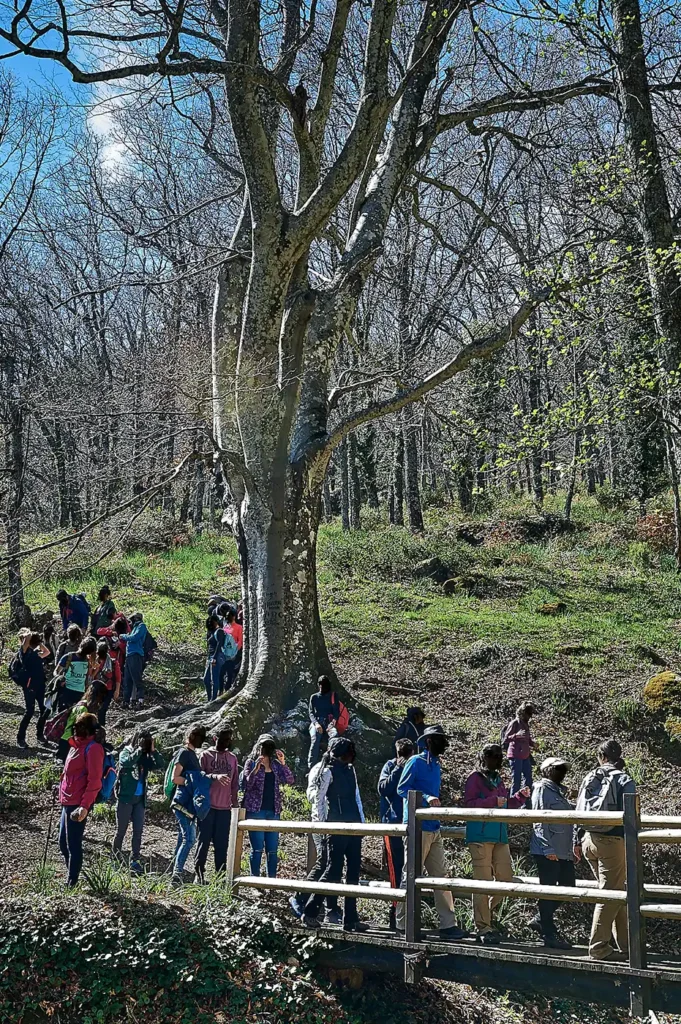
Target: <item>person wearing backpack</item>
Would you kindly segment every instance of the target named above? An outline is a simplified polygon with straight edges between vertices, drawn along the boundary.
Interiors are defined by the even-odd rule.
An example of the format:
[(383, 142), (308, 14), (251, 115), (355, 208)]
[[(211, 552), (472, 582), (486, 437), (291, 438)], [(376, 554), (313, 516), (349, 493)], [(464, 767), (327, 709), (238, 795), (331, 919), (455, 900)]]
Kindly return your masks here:
[(58, 691), (57, 701), (59, 710), (72, 706), (77, 702), (82, 699), (88, 684), (94, 677), (96, 666), (97, 642), (93, 637), (87, 637), (81, 641), (76, 653), (65, 654), (58, 662), (56, 668)]
[(59, 644), (56, 651), (55, 662), (55, 670), (60, 661), (68, 654), (72, 654), (76, 653), (83, 639), (83, 632), (79, 626), (74, 624), (68, 627), (65, 638)]
[(310, 737), (310, 746), (308, 760), (308, 769), (310, 769), (320, 760), (323, 743), (327, 744), (339, 735), (336, 725), (340, 712), (339, 702), (333, 691), (331, 682), (325, 674), (318, 678), (318, 692), (310, 697), (309, 708), (310, 725), (309, 729)]
[[(466, 841), (471, 858), (474, 878), (487, 881), (510, 882), (514, 876), (508, 840), (508, 825), (494, 821), (468, 821), (466, 828)], [(479, 769), (468, 776), (465, 785), (463, 803), (464, 807), (487, 808), (521, 808), (530, 794), (529, 788), (524, 788), (512, 795), (501, 776), (503, 753), (499, 744), (488, 744), (481, 751)], [(493, 912), (503, 897), (480, 895), (473, 897), (473, 907), (476, 939), (484, 945), (499, 945), (502, 935), (492, 926)]]
[[(625, 771), (621, 747), (617, 740), (611, 739), (600, 745), (598, 752), (599, 767), (586, 775), (580, 788), (577, 804), (577, 812), (623, 811), (625, 794), (636, 792), (635, 783)], [(578, 858), (582, 855), (586, 858), (601, 889), (624, 890), (626, 882), (626, 869), (623, 825), (609, 829), (592, 827), (585, 831), (580, 840), (581, 830), (577, 830), (575, 852)], [(616, 946), (623, 955), (628, 953), (628, 934), (626, 905), (607, 903), (595, 905), (589, 944), (589, 957), (595, 960), (607, 960), (616, 953)]]
[(88, 629), (90, 617), (90, 607), (86, 599), (84, 594), (70, 595), (63, 589), (57, 592), (56, 597), (58, 604), (64, 632), (68, 629), (69, 625), (74, 624), (79, 626), (83, 632)]
[(145, 653), (145, 641), (148, 631), (143, 619), (143, 614), (137, 610), (131, 617), (131, 632), (120, 634), (120, 640), (125, 642), (126, 648), (123, 684), (124, 695), (123, 708), (128, 709), (132, 703), (134, 694), (139, 705), (144, 704), (143, 676)]
[(133, 874), (143, 874), (143, 868), (140, 860), (147, 796), (148, 775), (152, 771), (162, 771), (165, 767), (165, 759), (155, 748), (153, 734), (148, 731), (135, 731), (120, 752), (118, 766), (118, 777), (116, 787), (117, 800), (116, 809), (117, 829), (113, 844), (113, 854), (120, 859), (122, 852), (122, 847), (128, 828), (132, 823), (132, 840), (130, 869)]
[(198, 842), (195, 861), (196, 882), (205, 883), (205, 871), (210, 845), (212, 841), (216, 875), (224, 874), (226, 867), (231, 814), (231, 809), (238, 806), (239, 778), (237, 759), (230, 749), (232, 742), (232, 729), (223, 727), (216, 736), (214, 746), (202, 750), (199, 756), (200, 768), (211, 781), (210, 790), (210, 809), (206, 817), (198, 821)]
[(95, 737), (99, 726), (95, 715), (86, 713), (75, 722), (73, 735), (69, 741), (69, 753), (66, 759), (59, 784), (59, 802), (62, 808), (59, 834), (59, 845), (68, 870), (67, 885), (71, 888), (77, 884), (83, 861), (83, 837), (87, 817), (101, 790), (105, 750)]
[(45, 707), (45, 674), (44, 663), (50, 654), (49, 649), (43, 644), (40, 633), (27, 631), (23, 637), (21, 647), (10, 664), (9, 671), (10, 678), (21, 687), (24, 699), (25, 711), (18, 729), (16, 741), (17, 747), (23, 750), (27, 749), (26, 734), (37, 704), (39, 712), (36, 728), (36, 736), (39, 743), (44, 743), (43, 727), (48, 713)]
[(101, 726), (104, 727), (106, 723), (106, 715), (112, 700), (119, 701), (121, 685), (121, 675), (118, 660), (111, 657), (107, 640), (102, 640), (97, 646), (97, 662), (95, 670), (95, 678), (104, 684), (106, 691), (103, 702), (98, 712), (98, 718)]
[[(319, 812), (319, 790), (322, 772), (328, 767), (332, 755), (327, 751), (308, 774), (306, 794), (311, 810), (311, 821), (317, 821)], [(318, 881), (327, 869), (329, 862), (329, 836), (314, 832), (312, 836), (316, 853), (316, 860), (306, 877), (306, 881)], [(327, 909), (324, 921), (325, 925), (340, 925), (342, 921), (342, 916), (338, 908), (338, 897), (334, 895), (328, 895), (325, 899)], [(289, 904), (295, 917), (301, 920), (305, 911), (305, 905), (310, 897), (308, 893), (299, 892), (289, 898)]]
[[(283, 801), (282, 786), (294, 784), (293, 772), (285, 763), (283, 752), (277, 749), (274, 739), (270, 734), (261, 734), (244, 766), (242, 776), (243, 806), (247, 812), (247, 817), (265, 820), (276, 820), (280, 818)], [(266, 871), (268, 877), (276, 877), (278, 865), (278, 854), (279, 834), (275, 832), (249, 831), (249, 839), (251, 847), (250, 864), (252, 875), (260, 876), (263, 851), (266, 855)]]
[[(405, 764), (415, 754), (415, 745), (410, 738), (403, 737), (395, 742), (396, 757), (387, 761), (381, 771), (377, 787), (380, 800), (379, 813), (380, 821), (391, 824), (402, 824), (404, 809), (404, 798), (399, 796), (397, 790)], [(401, 836), (384, 836), (384, 842), (388, 867), (389, 880), (392, 888), (399, 888), (404, 864), (404, 844)], [(391, 903), (389, 914), (389, 928), (396, 930), (396, 903)]]
[[(226, 660), (224, 650), (226, 638), (225, 632), (221, 625), (217, 614), (211, 614), (206, 621), (206, 634), (207, 652), (206, 663), (203, 681), (208, 702), (215, 700), (219, 694), (222, 671)], [(229, 641), (233, 644), (231, 636)]]
[(106, 691), (104, 686), (101, 682), (93, 681), (81, 701), (67, 709), (68, 713), (61, 735), (58, 739), (57, 757), (64, 763), (69, 753), (71, 739), (74, 734), (76, 721), (84, 714), (92, 714), (96, 716), (103, 702)]
[(203, 775), (196, 751), (202, 747), (206, 740), (207, 730), (202, 726), (195, 726), (187, 734), (184, 746), (172, 763), (172, 773), (171, 777), (174, 788), (171, 804), (178, 826), (178, 836), (173, 863), (172, 885), (179, 888), (184, 884), (182, 872), (189, 855), (196, 841), (197, 828), (196, 824), (197, 816), (191, 801), (181, 792), (184, 788), (189, 793), (193, 788), (195, 777)]
[(425, 727), (425, 712), (419, 707), (411, 707), (407, 709), (406, 716), (400, 724), (395, 734), (394, 739), (394, 744), (403, 739), (407, 739), (411, 741), (414, 748), (414, 752), (420, 753), (425, 749), (422, 737)]
[[(545, 821), (534, 822), (530, 845), (530, 853), (534, 858), (538, 870), (539, 884), (546, 885), (575, 887), (575, 857), (572, 825), (556, 824)], [(540, 765), (541, 779), (534, 784), (532, 792), (532, 809), (551, 811), (574, 811), (574, 805), (567, 799), (567, 789), (562, 785), (569, 768), (568, 763), (559, 757), (549, 757)], [(564, 950), (571, 948), (572, 944), (557, 932), (554, 915), (560, 904), (556, 901), (541, 898), (538, 902), (538, 913), (530, 922), (530, 927), (542, 934), (545, 947)]]
[(131, 627), (126, 618), (119, 612), (110, 627), (100, 627), (97, 631), (97, 637), (106, 641), (108, 645), (110, 657), (117, 662), (120, 670), (121, 680), (124, 678), (124, 673), (126, 646), (125, 642), (121, 640), (121, 636), (129, 632)]
[(515, 794), (524, 786), (531, 790), (533, 782), (532, 771), (532, 749), (536, 747), (536, 743), (531, 734), (530, 722), (535, 712), (534, 706), (528, 702), (523, 702), (518, 708), (515, 717), (506, 726), (502, 732), (502, 747), (506, 752), (512, 771), (512, 780), (511, 793)]
[(223, 615), (223, 627), (225, 634), (231, 636), (236, 646), (236, 651), (233, 656), (229, 657), (226, 652), (220, 680), (220, 693), (231, 689), (238, 676), (241, 665), (243, 642), (243, 628), (236, 620), (236, 613), (233, 607), (227, 606)]
[(91, 617), (91, 631), (92, 635), (98, 635), (98, 630), (102, 628), (106, 628), (110, 627), (116, 614), (116, 610), (115, 605), (111, 598), (111, 590), (107, 585), (100, 589), (98, 596), (98, 604)]

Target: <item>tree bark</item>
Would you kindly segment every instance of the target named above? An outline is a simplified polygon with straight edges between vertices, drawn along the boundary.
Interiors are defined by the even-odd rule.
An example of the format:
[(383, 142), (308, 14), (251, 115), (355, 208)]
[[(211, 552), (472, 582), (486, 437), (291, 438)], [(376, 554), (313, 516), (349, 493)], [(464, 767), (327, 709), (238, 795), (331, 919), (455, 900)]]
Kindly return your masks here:
[(7, 579), (11, 620), (18, 626), (26, 625), (26, 610), (21, 567), (21, 547), (20, 528), (24, 473), (25, 469), (24, 459), (23, 414), (18, 404), (12, 397), (15, 367), (13, 358), (9, 357), (5, 362), (5, 372), (3, 376), (8, 386), (7, 393), (9, 397), (5, 426), (5, 461), (7, 477), (7, 493), (4, 514), (7, 549)]
[(347, 438), (341, 444), (339, 448), (340, 471), (341, 493), (341, 517), (342, 529), (348, 531), (351, 527), (350, 490), (350, 485), (347, 448), (348, 448)]
[(404, 447), (400, 423), (396, 432), (395, 430), (390, 486), (390, 499), (389, 512), (391, 525), (404, 526)]
[(348, 464), (349, 502), (349, 512), (350, 528), (358, 531), (361, 527), (361, 489), (358, 464), (356, 434), (352, 433), (347, 439), (346, 445)]
[(410, 532), (415, 533), (424, 533), (424, 527), (419, 482), (419, 466), (417, 436), (417, 426), (413, 407), (408, 407), (402, 411), (402, 432), (404, 444), (404, 488)]

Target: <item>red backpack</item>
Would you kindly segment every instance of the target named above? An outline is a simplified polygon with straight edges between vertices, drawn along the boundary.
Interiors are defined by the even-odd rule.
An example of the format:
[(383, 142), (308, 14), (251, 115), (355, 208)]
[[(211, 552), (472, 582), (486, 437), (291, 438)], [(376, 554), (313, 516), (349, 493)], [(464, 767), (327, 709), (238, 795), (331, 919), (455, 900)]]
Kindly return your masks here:
[(336, 720), (336, 729), (339, 735), (343, 735), (348, 730), (350, 718), (348, 709), (338, 698), (335, 692), (332, 693), (332, 704), (338, 704), (339, 710)]

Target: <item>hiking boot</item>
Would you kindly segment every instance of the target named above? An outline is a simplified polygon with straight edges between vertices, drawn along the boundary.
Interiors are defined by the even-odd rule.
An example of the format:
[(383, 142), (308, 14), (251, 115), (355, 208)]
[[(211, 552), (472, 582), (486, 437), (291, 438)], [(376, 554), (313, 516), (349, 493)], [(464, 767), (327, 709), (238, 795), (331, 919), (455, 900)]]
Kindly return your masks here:
[(303, 915), (301, 919), (304, 927), (311, 930), (315, 930), (321, 928), (319, 920), (315, 917), (307, 916)]
[(542, 925), (541, 920), (538, 915), (531, 919), (528, 923), (528, 927), (532, 930), (538, 934), (543, 936), (543, 929)]
[(133, 860), (130, 864), (130, 871), (132, 875), (138, 876), (142, 876), (144, 873), (144, 868), (140, 861)]
[(182, 888), (184, 884), (183, 878), (181, 874), (176, 874), (174, 873), (171, 878), (171, 883), (170, 883), (173, 888)]
[(501, 937), (499, 933), (494, 931), (490, 931), (478, 937), (478, 941), (483, 945), (488, 946), (498, 946), (501, 942)]
[(564, 938), (556, 934), (544, 936), (544, 947), (560, 950), (567, 950), (573, 948), (571, 942)]
[(17, 736), (16, 744), (17, 748), (21, 750), (26, 750), (28, 749), (28, 745), (25, 740), (19, 739)]
[(324, 925), (342, 925), (342, 916), (341, 912), (337, 909), (333, 909), (331, 910), (327, 910), (324, 920)]
[(289, 905), (294, 915), (297, 919), (301, 919), (304, 915), (304, 908), (295, 895), (289, 898)]
[(346, 931), (360, 933), (369, 931), (371, 927), (370, 923), (359, 921), (349, 923), (345, 922), (343, 924), (343, 930)]
[(388, 926), (389, 930), (393, 931), (397, 930), (396, 917), (396, 908), (391, 904), (389, 912), (389, 921)]
[(448, 928), (440, 929), (439, 934), (439, 939), (446, 942), (451, 941), (457, 941), (468, 938), (469, 934), (468, 932), (456, 926), (452, 926)]

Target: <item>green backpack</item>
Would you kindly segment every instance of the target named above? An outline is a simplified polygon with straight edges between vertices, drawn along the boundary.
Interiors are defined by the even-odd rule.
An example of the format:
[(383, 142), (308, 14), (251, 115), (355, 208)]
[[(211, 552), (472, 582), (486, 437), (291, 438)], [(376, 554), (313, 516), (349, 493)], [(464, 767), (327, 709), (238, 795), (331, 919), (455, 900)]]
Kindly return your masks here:
[(175, 785), (172, 780), (173, 780), (174, 769), (181, 751), (180, 749), (171, 759), (167, 767), (164, 779), (164, 794), (166, 798), (171, 799), (175, 789)]

